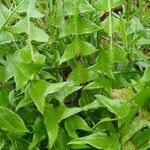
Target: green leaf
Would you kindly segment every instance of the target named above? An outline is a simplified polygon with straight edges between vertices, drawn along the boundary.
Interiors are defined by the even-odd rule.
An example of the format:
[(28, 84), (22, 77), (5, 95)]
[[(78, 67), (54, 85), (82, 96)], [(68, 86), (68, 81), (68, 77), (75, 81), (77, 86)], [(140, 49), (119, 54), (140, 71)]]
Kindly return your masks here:
[(142, 131), (140, 131), (136, 133), (132, 140), (132, 142), (137, 146), (135, 147), (141, 148), (145, 145), (143, 144), (146, 143), (150, 146), (148, 143), (150, 138), (150, 129), (145, 129)]
[(45, 109), (45, 97), (49, 94), (51, 94), (57, 92), (66, 85), (66, 82), (58, 83), (49, 83), (44, 80), (39, 80), (39, 81), (32, 83), (30, 90), (30, 93), (31, 97), (33, 100), (38, 110), (43, 114)]
[(42, 42), (48, 42), (49, 36), (43, 31), (45, 30), (40, 29), (40, 28), (35, 26), (35, 28), (34, 26), (31, 30), (31, 39), (35, 41)]
[(8, 90), (7, 90), (4, 88), (0, 88), (0, 106), (8, 107), (7, 106), (9, 105), (9, 100), (8, 96), (9, 94)]
[(73, 58), (78, 54), (80, 53), (78, 52), (80, 52), (78, 48), (78, 44), (77, 40), (75, 40), (69, 45), (68, 45), (63, 55), (60, 60), (60, 64), (62, 64), (64, 62), (69, 60)]
[[(28, 20), (28, 17), (26, 17), (22, 19), (13, 26), (11, 27), (10, 28), (12, 32), (17, 34), (24, 33), (28, 34), (28, 37), (32, 40), (39, 42), (48, 42), (49, 36), (40, 28), (36, 26), (29, 20)], [(31, 25), (29, 27), (28, 23), (29, 24)], [(29, 23), (27, 22), (29, 21)]]
[(19, 8), (17, 11), (21, 13), (26, 12), (29, 18), (31, 17), (36, 18), (41, 18), (45, 16), (39, 12), (36, 7), (36, 1), (38, 0), (26, 0), (24, 4), (20, 7)]
[(63, 88), (58, 91), (59, 92), (54, 93), (54, 95), (60, 102), (64, 102), (64, 99), (69, 95), (72, 93), (77, 91), (83, 87), (81, 86), (76, 86), (75, 83), (71, 82), (68, 82)]
[(0, 33), (0, 44), (4, 44), (9, 43), (13, 41), (12, 34), (10, 32), (4, 31)]
[(83, 111), (87, 111), (93, 109), (97, 109), (103, 106), (104, 105), (101, 105), (97, 99), (93, 101), (93, 102), (86, 105), (82, 108)]
[(140, 130), (143, 128), (148, 126), (148, 121), (143, 118), (138, 116), (139, 117), (137, 117), (129, 124), (127, 126), (122, 132), (123, 132), (122, 138), (122, 142), (123, 144), (127, 141), (132, 138), (134, 134), (135, 134)]
[(45, 63), (46, 59), (46, 57), (42, 54), (41, 54), (37, 51), (35, 52), (34, 53), (34, 62), (39, 65), (43, 65)]
[(85, 120), (80, 117), (76, 115), (71, 117), (70, 116), (67, 120), (66, 118), (65, 125), (65, 127), (69, 135), (73, 138), (78, 138), (78, 136), (76, 132), (77, 128), (78, 129), (86, 131), (91, 131), (92, 130), (89, 126), (85, 121), (83, 121)]
[(113, 50), (114, 62), (125, 62), (126, 60), (126, 53), (124, 49), (122, 49), (124, 48), (116, 44), (113, 45)]
[(145, 38), (141, 38), (138, 43), (138, 45), (143, 46), (150, 46), (150, 40)]
[(21, 100), (17, 106), (16, 107), (16, 111), (19, 111), (17, 110), (23, 107), (26, 107), (27, 106), (33, 102), (29, 94), (22, 99)]
[[(1, 22), (0, 23), (0, 33), (2, 30), (2, 33), (0, 35), (0, 43), (4, 44), (6, 43), (10, 43), (8, 42), (14, 41), (13, 35), (9, 32), (6, 30), (5, 32), (5, 26), (6, 28), (6, 29), (10, 27), (6, 26), (9, 24), (7, 23), (10, 23), (14, 17), (18, 9), (24, 4), (26, 0), (25, 0), (21, 2), (20, 2), (16, 8), (12, 11), (5, 6), (1, 3), (0, 2), (0, 7), (1, 11), (0, 14), (0, 18), (2, 18)], [(9, 31), (11, 31), (10, 29)]]
[(22, 47), (24, 48), (20, 50), (18, 54), (21, 59), (25, 62), (28, 63), (32, 62), (32, 56), (30, 50), (30, 46), (28, 45), (24, 47)]
[(150, 82), (150, 66), (148, 66), (144, 72), (144, 74), (141, 80), (143, 82)]
[(123, 122), (121, 123), (129, 124), (138, 111), (141, 106), (142, 106), (149, 100), (150, 96), (150, 88), (148, 87), (146, 87), (138, 93), (136, 95), (132, 97), (130, 101), (131, 103), (131, 108), (129, 112), (126, 116), (126, 117), (121, 120)]
[(69, 74), (68, 80), (72, 80), (73, 81), (77, 84), (85, 83), (88, 79), (87, 73), (88, 74), (86, 69), (83, 64), (79, 63), (81, 64), (77, 64), (79, 65)]
[(104, 105), (109, 111), (115, 114), (117, 114), (115, 115), (119, 118), (117, 119), (120, 119), (124, 117), (129, 113), (130, 109), (128, 103), (122, 100), (116, 99), (110, 99), (106, 97), (101, 95), (98, 95), (96, 96), (100, 103)]
[(11, 73), (10, 68), (9, 68), (7, 63), (3, 64), (5, 65), (0, 65), (0, 82), (3, 83), (7, 82), (8, 79), (11, 78)]
[(28, 149), (31, 150), (41, 141), (46, 137), (46, 129), (44, 124), (44, 120), (41, 118), (37, 118), (35, 122), (34, 121), (33, 130), (33, 134), (34, 132), (33, 136), (32, 141), (29, 146)]
[(135, 150), (135, 146), (131, 141), (127, 141), (122, 147), (123, 149), (121, 150), (130, 150), (128, 149), (132, 150)]
[(24, 0), (1, 0), (0, 3), (0, 149), (21, 150), (34, 150), (47, 149), (54, 150), (89, 149), (93, 150), (97, 149), (110, 150), (126, 150), (130, 149), (145, 150), (150, 149), (150, 139), (149, 135), (150, 121), (150, 80), (149, 65), (150, 11), (148, 7), (148, 0), (135, 1), (129, 0), (126, 3), (125, 0)]
[(91, 134), (91, 135), (75, 139), (68, 143), (70, 145), (79, 145), (80, 148), (82, 148), (82, 145), (87, 144), (97, 149), (103, 149), (104, 145), (107, 145), (108, 141), (107, 140), (107, 135), (103, 133), (94, 133), (96, 134)]
[(96, 61), (96, 63), (94, 67), (95, 69), (101, 72), (106, 74), (110, 74), (110, 68), (111, 66), (109, 57), (108, 53), (103, 50), (102, 49), (99, 53), (98, 57)]
[(30, 93), (31, 97), (35, 104), (38, 110), (43, 114), (45, 109), (45, 98), (47, 95), (47, 93), (46, 92), (49, 86), (49, 83), (43, 80), (40, 80), (40, 81), (33, 83), (32, 84), (30, 89)]
[(65, 22), (62, 28), (62, 31), (59, 36), (61, 37), (59, 38), (61, 38), (71, 35), (76, 35), (87, 34), (99, 31), (100, 29), (100, 27), (94, 23), (84, 18), (73, 16), (66, 22)]
[(59, 130), (57, 138), (53, 146), (54, 149), (62, 149), (67, 150), (67, 146), (68, 148), (67, 144), (69, 140), (69, 138), (65, 130), (61, 128), (59, 128)]
[(6, 6), (1, 3), (0, 4), (0, 19), (1, 17), (0, 22), (0, 29), (2, 27), (8, 17), (11, 13), (11, 10), (6, 7)]
[(106, 145), (108, 147), (105, 149), (119, 150), (121, 150), (121, 146), (120, 142), (119, 135), (118, 133), (113, 133), (115, 134), (110, 134), (112, 135), (108, 137), (108, 140), (110, 144)]
[(22, 119), (16, 114), (12, 111), (4, 107), (0, 106), (0, 128), (3, 130), (9, 131), (9, 132), (17, 135), (21, 135), (25, 133), (26, 131), (27, 133), (27, 130)]
[(100, 149), (111, 149), (120, 150), (119, 137), (118, 139), (117, 135), (107, 136), (107, 134), (99, 132), (92, 134), (88, 136), (83, 137), (75, 139), (68, 143), (68, 144), (72, 146), (76, 146), (75, 149), (80, 149), (84, 148), (84, 145), (88, 145), (87, 144), (93, 147), (93, 148)]
[(16, 33), (14, 34), (26, 33), (28, 35), (27, 44), (28, 45), (29, 45), (31, 55), (33, 63), (34, 62), (35, 62), (33, 46), (32, 47), (32, 42), (33, 40), (39, 42), (48, 42), (49, 36), (40, 28), (36, 26), (35, 25), (30, 19), (31, 17), (36, 18), (40, 18), (44, 16), (38, 11), (37, 10), (35, 4), (36, 6), (36, 0), (27, 0), (24, 4), (19, 7), (17, 11), (21, 13), (24, 12), (28, 13), (27, 14), (24, 18), (20, 20), (13, 26), (8, 29), (12, 31), (10, 32)]
[(117, 74), (113, 76), (115, 77), (115, 78), (113, 82), (113, 87), (114, 89), (118, 89), (123, 87), (127, 87), (129, 84), (123, 76), (122, 78), (122, 74)]
[(98, 130), (102, 132), (104, 132), (108, 130), (113, 133), (117, 132), (116, 131), (116, 130), (113, 125), (113, 121), (116, 121), (118, 119), (113, 119), (108, 117), (103, 119), (102, 119), (96, 124), (94, 124), (96, 125), (92, 128)]
[(80, 13), (85, 13), (90, 12), (95, 10), (89, 3), (87, 0), (73, 0), (75, 1), (69, 0), (65, 0), (64, 3), (64, 15), (76, 15)]
[(19, 150), (19, 149), (23, 150), (27, 150), (28, 148), (28, 141), (24, 140), (26, 139), (21, 138), (19, 139), (11, 135), (10, 134), (9, 138), (12, 144), (10, 147), (9, 145), (10, 149), (11, 150)]
[(20, 33), (24, 32), (28, 34), (29, 44), (31, 44), (31, 40), (34, 40), (40, 42), (48, 42), (48, 40), (49, 36), (41, 29), (33, 24), (30, 20), (31, 17), (36, 18), (41, 18), (45, 16), (39, 12), (36, 7), (36, 0), (28, 0), (22, 5), (21, 6), (17, 11), (21, 13), (26, 12), (26, 14), (27, 14), (25, 18), (21, 19), (17, 24), (12, 27), (12, 30), (16, 32), (14, 33)]
[[(116, 17), (112, 15), (111, 23), (112, 27), (112, 31), (113, 33), (118, 32), (119, 32), (119, 19)], [(110, 20), (109, 22), (109, 17), (108, 17), (103, 21), (101, 23), (101, 27), (105, 32), (109, 34), (109, 29), (108, 31), (109, 27), (110, 23), (109, 24)], [(117, 39), (115, 40), (118, 40), (118, 36)]]
[(30, 95), (29, 90), (29, 86), (27, 86), (25, 90), (25, 94), (23, 95), (25, 95), (20, 101), (16, 107), (16, 111), (19, 111), (17, 110), (23, 107), (25, 107), (33, 102)]
[(50, 25), (52, 25), (59, 28), (62, 27), (64, 21), (63, 14), (63, 6), (62, 8), (63, 4), (62, 0), (58, 0), (56, 4), (56, 8), (55, 8), (53, 13), (51, 15), (50, 21)]
[(107, 77), (103, 76), (101, 76), (99, 77), (92, 82), (88, 84), (88, 85), (84, 87), (84, 90), (92, 90), (102, 88), (103, 89), (109, 93), (111, 93), (111, 86), (110, 81)]
[(48, 143), (48, 148), (51, 149), (58, 135), (58, 128), (57, 119), (56, 115), (57, 117), (57, 113), (52, 105), (47, 104), (46, 107), (44, 115), (45, 119), (44, 120), (46, 127), (49, 140)]
[[(101, 12), (105, 11), (109, 11), (108, 8), (108, 1), (106, 0), (96, 0), (98, 1), (94, 1), (93, 4), (95, 8)], [(111, 9), (121, 5), (124, 1), (125, 0), (111, 0), (110, 3), (110, 5)]]
[(57, 122), (59, 123), (63, 120), (78, 113), (82, 111), (82, 108), (76, 107), (71, 108), (67, 107), (63, 104), (61, 104), (57, 107), (56, 107), (55, 111), (57, 112)]
[(76, 38), (66, 49), (63, 55), (60, 60), (60, 64), (73, 58), (78, 55), (85, 56), (90, 55), (95, 52), (97, 51), (95, 47), (89, 43), (86, 42), (81, 40), (81, 39)]
[(4, 137), (0, 137), (0, 148), (1, 150), (4, 146), (5, 142)]
[(140, 21), (137, 17), (133, 17), (131, 20), (131, 25), (128, 27), (127, 32), (129, 34), (143, 32), (141, 31), (145, 32), (145, 28), (144, 27)]
[[(95, 92), (90, 91), (82, 90), (81, 96), (80, 96), (78, 104), (82, 107), (86, 106), (89, 107), (87, 106), (91, 104), (92, 107), (92, 104), (91, 103), (95, 101), (95, 97), (93, 93)], [(93, 99), (94, 99), (94, 100), (93, 101)], [(98, 104), (99, 104), (99, 103), (98, 102)], [(97, 106), (98, 106), (98, 105), (97, 104)]]
[[(26, 46), (18, 52), (19, 57), (23, 60), (22, 61), (26, 62), (27, 63), (31, 63), (32, 61), (32, 55), (30, 50), (30, 46), (28, 45)], [(35, 63), (40, 65), (44, 64), (46, 57), (38, 52), (39, 51), (34, 51), (34, 61)]]
[(18, 90), (22, 88), (26, 85), (29, 80), (32, 80), (37, 73), (41, 68), (43, 66), (32, 63), (26, 63), (22, 61), (19, 57), (17, 53), (16, 53), (12, 55), (8, 55), (7, 57), (7, 61), (12, 70), (16, 85), (16, 89)]

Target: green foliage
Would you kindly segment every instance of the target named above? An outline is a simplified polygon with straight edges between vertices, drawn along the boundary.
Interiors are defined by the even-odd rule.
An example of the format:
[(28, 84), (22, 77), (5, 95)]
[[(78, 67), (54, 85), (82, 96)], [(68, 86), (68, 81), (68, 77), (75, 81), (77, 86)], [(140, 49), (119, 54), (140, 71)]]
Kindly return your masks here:
[(116, 150), (145, 150), (150, 149), (150, 54), (150, 23), (149, 10), (150, 2), (145, 0), (141, 0), (137, 1), (133, 0), (47, 0), (1, 0), (0, 5), (0, 149), (5, 150), (42, 150), (46, 149), (53, 150), (91, 149)]

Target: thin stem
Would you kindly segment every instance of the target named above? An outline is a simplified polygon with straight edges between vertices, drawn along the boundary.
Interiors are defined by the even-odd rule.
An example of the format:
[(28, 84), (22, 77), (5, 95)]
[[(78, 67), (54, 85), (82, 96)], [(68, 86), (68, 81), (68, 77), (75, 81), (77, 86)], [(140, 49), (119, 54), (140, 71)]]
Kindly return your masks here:
[(114, 60), (113, 55), (113, 43), (112, 30), (112, 18), (111, 5), (110, 0), (108, 0), (108, 4), (109, 18), (109, 29), (110, 43), (110, 49), (109, 47), (110, 55), (110, 60), (112, 66), (113, 63), (113, 58)]
[(131, 10), (132, 4), (132, 0), (127, 0), (126, 3), (126, 17), (127, 21), (129, 21)]
[(34, 59), (34, 53), (31, 41), (32, 41), (31, 36), (31, 31), (30, 18), (30, 8), (31, 4), (30, 6), (31, 1), (29, 2), (28, 13), (27, 17), (28, 27), (28, 43), (30, 47), (31, 52), (31, 56), (34, 63), (35, 60)]
[(143, 1), (141, 0), (139, 0), (139, 14), (141, 19), (143, 19), (144, 12), (143, 11)]
[[(75, 40), (77, 40), (77, 44), (76, 47), (78, 47), (79, 40), (78, 31), (78, 10), (76, 5), (76, 10), (75, 19), (77, 32), (75, 36)], [(80, 53), (79, 49), (78, 48), (78, 53)]]
[(120, 31), (122, 35), (122, 39), (125, 50), (127, 51), (128, 50), (127, 46), (128, 48), (128, 43), (126, 35), (126, 24), (125, 19), (124, 21), (122, 14), (120, 17), (120, 23), (119, 21), (120, 25)]

